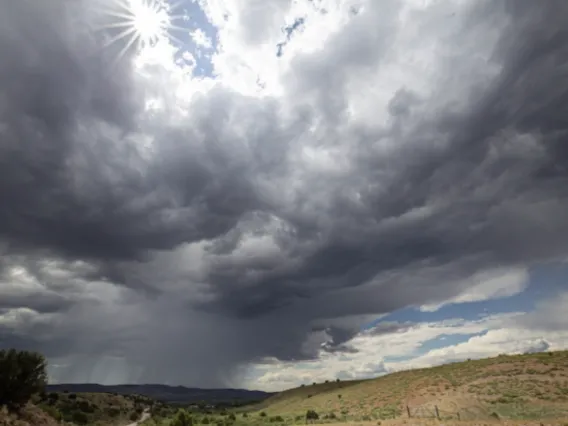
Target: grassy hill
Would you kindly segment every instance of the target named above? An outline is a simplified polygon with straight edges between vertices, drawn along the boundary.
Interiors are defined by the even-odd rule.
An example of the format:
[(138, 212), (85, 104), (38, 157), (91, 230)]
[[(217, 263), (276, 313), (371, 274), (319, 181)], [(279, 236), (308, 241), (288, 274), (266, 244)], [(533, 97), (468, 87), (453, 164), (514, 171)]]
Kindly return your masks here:
[(57, 420), (38, 407), (32, 404), (29, 404), (22, 409), (20, 413), (16, 414), (9, 414), (5, 408), (0, 408), (0, 426), (56, 426), (60, 424)]
[(536, 419), (568, 417), (568, 351), (509, 356), (503, 355), (494, 358), (454, 363), (432, 368), (398, 372), (371, 380), (336, 382), (312, 385), (286, 391), (269, 398), (255, 408), (259, 411), (265, 411), (268, 417), (281, 416), (287, 421), (296, 420), (308, 410), (315, 410), (321, 417), (326, 416), (339, 421), (360, 421), (407, 417), (409, 410), (411, 417), (435, 417), (437, 408), (440, 418), (469, 420), (505, 418), (514, 419)]
[(127, 424), (138, 419), (145, 408), (149, 406), (151, 402), (148, 398), (136, 395), (129, 395), (125, 396), (107, 393), (90, 393), (48, 392), (33, 398), (32, 403), (47, 414), (59, 421), (81, 425), (95, 425), (106, 426)]

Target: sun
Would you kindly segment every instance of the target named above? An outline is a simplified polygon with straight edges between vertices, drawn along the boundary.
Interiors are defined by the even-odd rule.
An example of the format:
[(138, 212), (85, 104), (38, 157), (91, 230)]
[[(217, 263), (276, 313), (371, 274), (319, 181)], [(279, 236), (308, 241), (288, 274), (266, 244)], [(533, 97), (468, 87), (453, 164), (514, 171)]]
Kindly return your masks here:
[(123, 56), (130, 47), (135, 47), (139, 50), (156, 45), (159, 41), (177, 40), (172, 34), (173, 30), (180, 29), (172, 24), (172, 20), (180, 17), (171, 15), (172, 7), (167, 0), (105, 0), (111, 5), (104, 8), (103, 15), (109, 17), (111, 22), (106, 22), (102, 25), (102, 29), (115, 31), (114, 35), (108, 38), (106, 45), (110, 45), (117, 42), (123, 42), (119, 57)]
[(155, 0), (129, 0), (131, 16), (131, 25), (136, 35), (140, 40), (142, 44), (151, 44), (166, 36), (170, 23), (170, 19), (167, 11), (163, 4)]

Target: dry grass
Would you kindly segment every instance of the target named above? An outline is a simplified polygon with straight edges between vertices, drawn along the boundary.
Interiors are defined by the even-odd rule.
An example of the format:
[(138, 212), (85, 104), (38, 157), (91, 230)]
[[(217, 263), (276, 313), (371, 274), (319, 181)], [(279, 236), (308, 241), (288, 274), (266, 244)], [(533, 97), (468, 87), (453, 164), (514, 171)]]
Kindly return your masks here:
[(457, 420), (458, 412), (461, 420), (489, 420), (494, 416), (513, 419), (539, 419), (568, 417), (568, 351), (560, 352), (507, 356), (449, 364), (438, 367), (400, 372), (367, 381), (330, 383), (308, 386), (287, 391), (266, 400), (261, 407), (270, 415), (280, 415), (290, 420), (310, 409), (316, 410), (320, 415), (332, 414), (345, 421), (361, 421), (382, 419), (407, 417), (407, 405), (413, 417), (435, 416), (436, 405), (441, 418), (447, 421)]
[(23, 408), (19, 414), (10, 414), (4, 409), (0, 409), (0, 426), (55, 426), (59, 424), (57, 421), (48, 415), (41, 409), (29, 403), (27, 406)]

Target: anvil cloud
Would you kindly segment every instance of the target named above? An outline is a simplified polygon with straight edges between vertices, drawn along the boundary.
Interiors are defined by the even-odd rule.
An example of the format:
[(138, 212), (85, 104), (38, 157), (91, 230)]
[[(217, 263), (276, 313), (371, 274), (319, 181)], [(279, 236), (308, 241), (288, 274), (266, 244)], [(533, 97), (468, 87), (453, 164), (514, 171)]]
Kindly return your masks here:
[[(157, 382), (203, 386), (242, 385), (244, 368), (264, 360), (307, 361), (326, 353), (347, 351), (363, 325), (384, 314), (408, 306), (431, 308), (453, 300), (481, 300), (479, 278), (511, 277), (520, 290), (528, 267), (568, 259), (568, 3), (562, 0), (456, 1), (423, 2), (384, 0), (293, 2), (284, 0), (201, 2), (200, 6), (217, 32), (210, 76), (193, 77), (191, 64), (181, 63), (172, 43), (142, 53), (131, 50), (117, 60), (118, 46), (104, 47), (105, 32), (97, 28), (92, 0), (0, 1), (0, 204), (0, 345), (39, 349), (48, 356), (58, 381)], [(278, 56), (277, 44), (286, 42)]]

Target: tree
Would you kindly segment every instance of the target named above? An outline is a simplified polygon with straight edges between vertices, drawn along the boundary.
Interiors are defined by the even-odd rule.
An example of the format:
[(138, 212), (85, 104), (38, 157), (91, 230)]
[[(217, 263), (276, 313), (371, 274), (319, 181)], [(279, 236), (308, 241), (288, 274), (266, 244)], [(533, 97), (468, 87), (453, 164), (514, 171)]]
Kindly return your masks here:
[(185, 410), (181, 409), (180, 411), (179, 409), (176, 415), (170, 424), (172, 426), (192, 426), (193, 424), (193, 420), (190, 414)]
[(39, 393), (43, 391), (47, 383), (46, 362), (44, 356), (37, 352), (23, 351), (18, 351), (14, 349), (0, 350), (0, 406), (6, 406), (9, 410), (14, 411), (18, 410), (29, 401), (33, 394)]

